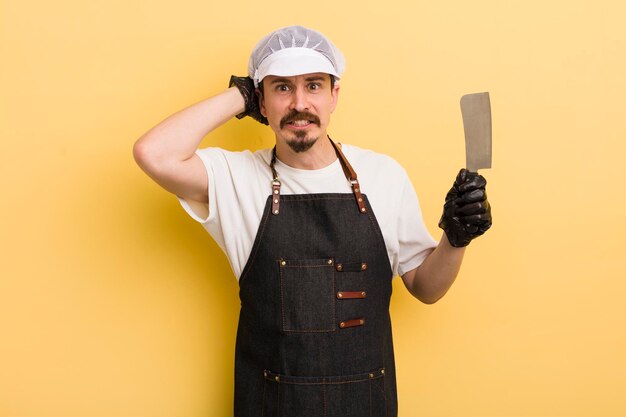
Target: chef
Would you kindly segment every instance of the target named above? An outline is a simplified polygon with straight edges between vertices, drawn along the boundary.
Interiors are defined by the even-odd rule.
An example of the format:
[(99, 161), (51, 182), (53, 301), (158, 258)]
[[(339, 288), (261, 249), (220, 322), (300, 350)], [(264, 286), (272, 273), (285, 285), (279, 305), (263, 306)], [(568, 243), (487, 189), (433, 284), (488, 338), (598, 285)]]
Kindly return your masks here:
[[(141, 168), (161, 186), (177, 196), (185, 210), (206, 229), (224, 251), (239, 282), (241, 306), (235, 353), (235, 417), (397, 416), (395, 365), (389, 307), (393, 277), (399, 275), (412, 295), (428, 304), (444, 296), (458, 274), (466, 246), (491, 226), (491, 213), (482, 176), (462, 168), (448, 192), (439, 224), (444, 232), (437, 243), (425, 228), (416, 193), (404, 169), (390, 157), (342, 142), (342, 138), (331, 138), (328, 129), (331, 116), (337, 105), (345, 62), (342, 53), (322, 33), (299, 25), (274, 30), (258, 42), (250, 57), (247, 77), (231, 76), (229, 89), (175, 113), (144, 134), (134, 145), (134, 157)], [(273, 129), (276, 141), (274, 148), (257, 151), (232, 152), (216, 147), (197, 149), (203, 137), (230, 119), (249, 116)], [(394, 141), (391, 136), (379, 140)]]

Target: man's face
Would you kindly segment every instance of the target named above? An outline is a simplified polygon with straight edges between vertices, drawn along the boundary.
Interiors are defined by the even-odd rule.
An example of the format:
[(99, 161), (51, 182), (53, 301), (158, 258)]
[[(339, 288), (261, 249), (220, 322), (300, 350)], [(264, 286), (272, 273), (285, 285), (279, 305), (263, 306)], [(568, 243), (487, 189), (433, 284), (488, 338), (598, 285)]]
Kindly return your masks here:
[(326, 130), (330, 120), (330, 115), (336, 107), (339, 88), (338, 84), (331, 87), (330, 75), (323, 73), (313, 73), (301, 75), (285, 77), (267, 75), (263, 80), (263, 93), (260, 100), (261, 113), (267, 118), (270, 126), (276, 134), (277, 143), (283, 142), (289, 145), (294, 152), (303, 152), (311, 148), (319, 137), (326, 136)]

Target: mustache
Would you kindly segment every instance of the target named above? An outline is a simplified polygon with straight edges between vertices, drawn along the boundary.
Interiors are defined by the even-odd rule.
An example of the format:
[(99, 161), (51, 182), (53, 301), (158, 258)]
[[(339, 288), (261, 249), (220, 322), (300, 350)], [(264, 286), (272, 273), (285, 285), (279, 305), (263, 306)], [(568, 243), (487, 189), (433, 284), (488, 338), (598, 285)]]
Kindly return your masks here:
[(283, 128), (287, 124), (297, 120), (307, 120), (319, 126), (320, 126), (320, 119), (315, 115), (311, 113), (307, 112), (301, 112), (293, 109), (286, 115), (281, 119), (280, 123), (280, 127)]

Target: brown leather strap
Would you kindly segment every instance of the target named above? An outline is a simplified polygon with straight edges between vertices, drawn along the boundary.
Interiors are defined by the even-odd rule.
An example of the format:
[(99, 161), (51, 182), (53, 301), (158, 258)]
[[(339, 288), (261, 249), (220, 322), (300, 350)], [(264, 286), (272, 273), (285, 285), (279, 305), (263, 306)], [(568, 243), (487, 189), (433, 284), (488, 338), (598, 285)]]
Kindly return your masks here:
[(336, 152), (336, 153), (340, 160), (343, 169), (347, 179), (350, 181), (360, 213), (366, 213), (367, 211), (360, 189), (360, 186), (357, 179), (357, 175), (341, 150), (334, 142), (330, 137), (328, 137)]
[(366, 292), (364, 291), (339, 291), (336, 296), (337, 298), (342, 300), (347, 299), (362, 299), (366, 298)]
[[(367, 212), (367, 210), (360, 190), (360, 186), (358, 182), (357, 175), (341, 150), (332, 140), (329, 135), (328, 138), (334, 148), (346, 177), (352, 186), (359, 212), (363, 214)], [(276, 215), (279, 214), (280, 206), (280, 188), (281, 184), (274, 166), (276, 162), (276, 146), (273, 147), (270, 165), (273, 177), (272, 184), (272, 214)]]
[(272, 159), (270, 163), (270, 167), (272, 172), (273, 177), (272, 184), (272, 214), (275, 215), (279, 214), (280, 208), (280, 192), (281, 182), (279, 181), (277, 173), (274, 167), (276, 160), (276, 146), (273, 147), (272, 154)]
[(367, 268), (367, 263), (365, 262), (361, 262), (341, 263), (339, 262), (335, 264), (335, 270), (338, 272), (356, 272), (365, 271)]
[(280, 181), (276, 180), (272, 181), (272, 214), (275, 215), (279, 214), (280, 196), (280, 185), (281, 187)]
[(365, 319), (363, 318), (357, 318), (359, 319), (354, 319), (350, 320), (342, 321), (339, 323), (339, 327), (343, 329), (351, 327), (361, 326), (365, 324)]

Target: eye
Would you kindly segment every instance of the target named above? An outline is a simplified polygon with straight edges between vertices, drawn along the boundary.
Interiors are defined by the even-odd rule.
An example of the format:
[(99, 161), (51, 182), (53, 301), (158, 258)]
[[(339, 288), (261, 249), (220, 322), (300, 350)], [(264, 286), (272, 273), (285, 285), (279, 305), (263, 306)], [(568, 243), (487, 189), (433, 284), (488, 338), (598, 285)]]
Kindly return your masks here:
[(281, 92), (285, 92), (289, 91), (290, 88), (289, 87), (287, 84), (278, 84), (276, 87), (276, 91)]
[(319, 83), (313, 83), (309, 84), (309, 89), (315, 91), (320, 90), (321, 88), (321, 84)]

